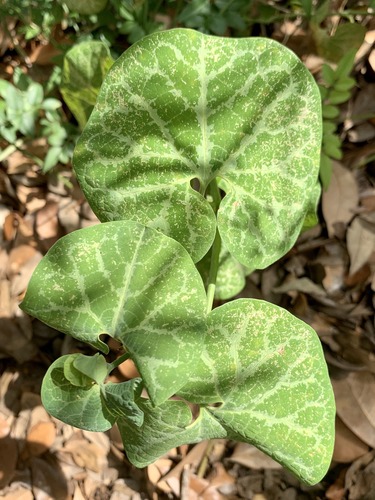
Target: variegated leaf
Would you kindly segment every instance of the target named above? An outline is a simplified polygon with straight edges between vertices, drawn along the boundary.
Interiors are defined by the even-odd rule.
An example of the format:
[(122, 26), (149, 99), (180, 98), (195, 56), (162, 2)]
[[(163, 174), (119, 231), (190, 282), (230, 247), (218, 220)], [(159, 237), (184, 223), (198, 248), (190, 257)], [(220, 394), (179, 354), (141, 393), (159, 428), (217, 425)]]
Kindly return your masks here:
[[(90, 120), (76, 148), (74, 166), (80, 183), (93, 209), (102, 221), (130, 218), (158, 229), (183, 244), (196, 262), (206, 254), (214, 239), (216, 224), (214, 213), (202, 194), (214, 178), (223, 179), (227, 192), (218, 210), (218, 227), (225, 246), (238, 261), (250, 268), (262, 268), (272, 263), (291, 248), (301, 230), (305, 217), (313, 212), (319, 195), (318, 178), (321, 136), (321, 108), (319, 91), (309, 72), (293, 53), (273, 40), (258, 38), (219, 38), (184, 29), (178, 29), (150, 34), (128, 49), (116, 62), (106, 77)], [(193, 179), (199, 179), (200, 193), (194, 191), (191, 186)]]

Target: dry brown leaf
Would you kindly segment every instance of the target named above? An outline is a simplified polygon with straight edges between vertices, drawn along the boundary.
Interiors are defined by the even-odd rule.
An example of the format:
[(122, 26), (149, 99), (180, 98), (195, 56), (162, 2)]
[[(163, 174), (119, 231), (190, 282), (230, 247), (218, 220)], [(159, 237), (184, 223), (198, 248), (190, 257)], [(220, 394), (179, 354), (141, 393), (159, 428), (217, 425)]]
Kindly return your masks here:
[(55, 64), (52, 59), (61, 53), (61, 49), (60, 51), (55, 45), (50, 42), (47, 43), (41, 43), (34, 48), (29, 57), (31, 63), (35, 63), (42, 66), (47, 65), (51, 65)]
[(16, 190), (19, 201), (25, 206), (28, 213), (33, 213), (43, 208), (46, 202), (44, 190), (38, 187), (32, 187), (21, 185), (17, 185)]
[(346, 499), (351, 500), (373, 500), (375, 497), (375, 451), (371, 451), (358, 459), (349, 467), (345, 479), (345, 487), (347, 491)]
[(7, 267), (7, 274), (10, 278), (13, 276), (18, 274), (28, 261), (34, 257), (38, 253), (36, 249), (29, 245), (24, 244), (12, 248), (10, 252)]
[(368, 372), (353, 372), (348, 374), (345, 378), (337, 379), (332, 379), (332, 383), (335, 395), (337, 412), (338, 415), (348, 428), (365, 443), (372, 447), (375, 447), (375, 376)]
[(32, 486), (35, 500), (68, 500), (68, 490), (66, 481), (60, 470), (59, 466), (54, 460), (50, 463), (37, 457), (33, 457), (31, 460)]
[(131, 359), (128, 359), (118, 366), (118, 370), (119, 370), (122, 376), (129, 380), (140, 376), (138, 371), (134, 363)]
[(348, 428), (338, 416), (336, 419), (336, 424), (335, 443), (333, 455), (333, 460), (337, 462), (346, 463), (350, 463), (357, 459), (369, 451), (369, 447)]
[(265, 454), (259, 450), (254, 446), (244, 443), (238, 443), (235, 447), (233, 452), (229, 460), (232, 462), (237, 463), (246, 467), (257, 470), (262, 469), (282, 469), (281, 465)]
[(322, 197), (322, 205), (323, 215), (326, 222), (329, 236), (334, 237), (336, 233), (337, 224), (346, 224), (352, 219), (359, 202), (359, 196), (357, 182), (353, 173), (337, 162), (333, 162), (333, 168), (331, 181), (328, 190), (323, 192)]
[(0, 496), (1, 500), (34, 500), (34, 497), (30, 489), (27, 488), (23, 486), (20, 486), (13, 489), (8, 494), (7, 492), (4, 496)]
[(89, 469), (95, 472), (101, 471), (107, 464), (106, 454), (101, 447), (84, 439), (79, 439), (75, 440), (68, 442), (62, 451), (66, 453), (71, 453), (73, 457), (75, 463), (80, 467)]
[(54, 442), (56, 437), (56, 428), (52, 422), (39, 422), (30, 428), (27, 435), (26, 440), (26, 446), (28, 451), (30, 455), (35, 456), (41, 455), (50, 449)]
[(40, 260), (42, 259), (42, 254), (38, 251), (34, 253), (34, 254), (20, 269), (17, 275), (14, 276), (11, 281), (11, 293), (12, 297), (16, 297), (26, 290), (26, 288), (30, 280), (31, 276)]
[(57, 203), (52, 201), (48, 201), (43, 208), (37, 211), (36, 216), (36, 222), (35, 226), (37, 235), (44, 251), (47, 251), (59, 238), (62, 235), (59, 226), (59, 222), (57, 216), (59, 207)]
[(369, 261), (370, 257), (375, 249), (375, 227), (359, 217), (356, 217), (351, 224), (347, 232), (347, 245), (350, 258), (350, 265), (349, 274), (351, 275), (355, 273), (365, 264)]
[(274, 288), (273, 291), (277, 293), (284, 293), (294, 291), (305, 293), (314, 296), (319, 296), (326, 297), (326, 291), (320, 286), (315, 283), (307, 277), (304, 277), (299, 279), (292, 279), (284, 283), (280, 286)]
[(193, 447), (189, 453), (169, 472), (158, 482), (157, 486), (165, 492), (169, 492), (173, 491), (174, 493), (179, 495), (180, 487), (180, 478), (185, 466), (189, 464), (192, 468), (198, 466), (202, 459), (206, 450), (208, 441), (202, 441)]
[(10, 481), (14, 475), (17, 462), (18, 455), (18, 451), (17, 442), (8, 435), (1, 439), (0, 440), (0, 488), (4, 488)]

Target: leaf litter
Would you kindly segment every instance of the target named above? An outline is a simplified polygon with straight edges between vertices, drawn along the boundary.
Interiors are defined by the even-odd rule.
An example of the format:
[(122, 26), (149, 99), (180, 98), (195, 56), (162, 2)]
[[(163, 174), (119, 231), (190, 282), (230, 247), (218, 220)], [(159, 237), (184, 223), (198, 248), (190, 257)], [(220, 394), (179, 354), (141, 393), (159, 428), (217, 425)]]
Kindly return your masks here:
[[(374, 96), (375, 73), (374, 26), (370, 24), (363, 45), (357, 54), (354, 74), (357, 84), (349, 101), (340, 107), (340, 137), (343, 144), (343, 158), (333, 164), (332, 181), (327, 191), (323, 192), (319, 225), (301, 235), (294, 248), (279, 261), (265, 270), (252, 273), (241, 296), (263, 298), (286, 308), (313, 326), (321, 339), (331, 374), (337, 405), (336, 442), (331, 468), (324, 480), (314, 488), (304, 486), (272, 460), (250, 445), (221, 440), (174, 449), (144, 470), (136, 470), (127, 462), (116, 426), (107, 433), (92, 433), (75, 429), (49, 416), (42, 406), (39, 395), (41, 380), (49, 364), (60, 355), (73, 352), (87, 352), (87, 347), (26, 316), (17, 308), (32, 272), (44, 253), (64, 234), (98, 222), (83, 198), (70, 168), (60, 165), (45, 176), (26, 151), (16, 151), (2, 161), (0, 172), (0, 219), (2, 227), (0, 257), (0, 499), (12, 500), (81, 499), (160, 499), (169, 498), (198, 499), (330, 499), (369, 500), (375, 497), (375, 327), (374, 323), (375, 259), (375, 178), (374, 157), (375, 119)], [(316, 54), (312, 41), (300, 26), (289, 21), (284, 25), (275, 24), (274, 36), (293, 48), (318, 79), (324, 59)], [(45, 72), (56, 50), (51, 44), (36, 44), (27, 60)], [(123, 381), (136, 376), (135, 366), (126, 363), (115, 372), (113, 381)], [(37, 140), (28, 145), (30, 152), (41, 159), (46, 155), (48, 147), (45, 140)], [(7, 34), (0, 33), (1, 51), (4, 55), (12, 43)], [(120, 353), (118, 346), (112, 345), (110, 354), (114, 360)], [(12, 65), (7, 65), (6, 74), (13, 72)]]

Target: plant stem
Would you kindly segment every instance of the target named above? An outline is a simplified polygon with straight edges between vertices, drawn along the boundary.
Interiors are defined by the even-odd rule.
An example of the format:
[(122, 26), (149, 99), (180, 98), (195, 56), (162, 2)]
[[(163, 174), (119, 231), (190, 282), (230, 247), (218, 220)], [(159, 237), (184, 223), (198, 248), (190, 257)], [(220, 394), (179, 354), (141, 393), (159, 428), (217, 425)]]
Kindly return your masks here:
[(112, 371), (125, 361), (130, 358), (130, 354), (127, 352), (120, 356), (114, 361), (113, 362), (108, 364), (108, 373), (112, 372)]
[[(215, 237), (211, 251), (211, 258), (207, 291), (207, 306), (206, 310), (207, 314), (212, 310), (215, 292), (217, 276), (219, 264), (219, 259), (221, 247), (221, 240), (220, 235), (218, 229), (216, 229)], [(216, 214), (220, 204), (221, 199), (219, 189), (215, 178), (208, 186), (208, 191), (212, 198), (211, 204), (213, 209)]]
[(23, 144), (23, 143), (22, 139), (17, 139), (14, 144), (11, 144), (4, 149), (5, 150), (0, 151), (0, 162), (4, 160), (13, 153), (20, 148)]

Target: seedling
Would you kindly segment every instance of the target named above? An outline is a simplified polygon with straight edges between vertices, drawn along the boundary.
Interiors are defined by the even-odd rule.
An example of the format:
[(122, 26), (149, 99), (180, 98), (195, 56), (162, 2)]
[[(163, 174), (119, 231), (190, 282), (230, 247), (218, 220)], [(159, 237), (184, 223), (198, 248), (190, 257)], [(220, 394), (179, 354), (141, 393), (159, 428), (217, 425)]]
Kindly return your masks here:
[[(176, 446), (212, 438), (228, 438), (255, 444), (309, 484), (317, 483), (327, 471), (332, 453), (334, 430), (334, 400), (320, 341), (311, 328), (285, 310), (265, 301), (249, 299), (234, 300), (212, 310), (216, 280), (223, 254), (244, 269), (261, 269), (276, 261), (292, 247), (306, 221), (313, 215), (319, 195), (318, 179), (321, 136), (321, 108), (319, 91), (309, 72), (292, 52), (272, 40), (216, 38), (184, 28), (151, 34), (129, 48), (112, 66), (103, 84), (94, 109), (75, 149), (74, 167), (82, 189), (102, 224), (73, 232), (57, 242), (39, 264), (29, 284), (22, 308), (51, 326), (91, 345), (106, 355), (108, 347), (101, 337), (104, 333), (123, 343), (125, 354), (117, 363), (128, 357), (134, 361), (141, 377), (119, 384), (107, 383), (107, 375), (115, 366), (98, 353), (92, 357), (76, 354), (61, 357), (50, 366), (42, 385), (42, 401), (49, 412), (65, 422), (88, 430), (105, 431), (117, 422), (129, 460), (141, 468)], [(206, 258), (198, 265), (207, 282), (206, 288), (195, 264)], [(230, 273), (221, 272), (222, 286)]]

